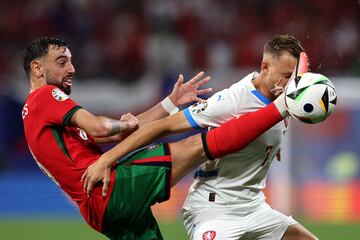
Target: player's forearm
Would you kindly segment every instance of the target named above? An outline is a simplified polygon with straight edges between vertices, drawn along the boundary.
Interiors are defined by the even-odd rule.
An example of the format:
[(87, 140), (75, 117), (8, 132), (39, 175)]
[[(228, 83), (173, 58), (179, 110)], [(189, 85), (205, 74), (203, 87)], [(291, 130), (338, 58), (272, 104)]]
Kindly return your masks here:
[(122, 133), (118, 133), (120, 134), (116, 134), (112, 136), (106, 137), (97, 137), (95, 138), (95, 142), (98, 144), (111, 143), (115, 143), (119, 142), (124, 139), (124, 137)]
[(83, 130), (87, 133), (95, 138), (100, 138), (112, 136), (124, 131), (135, 127), (138, 123), (136, 118), (129, 114), (126, 114), (125, 119), (121, 120), (112, 119), (107, 117), (101, 116), (96, 116), (84, 109), (80, 109), (74, 113), (70, 120), (70, 126), (78, 127)]
[(161, 105), (160, 103), (159, 103), (155, 105), (155, 106), (148, 110), (136, 116), (138, 118), (139, 122), (139, 127), (143, 126), (148, 123), (158, 120), (165, 117), (169, 115), (169, 113), (165, 111), (165, 110)]
[(167, 116), (171, 113), (176, 113), (178, 110), (178, 108), (173, 97), (169, 96), (153, 107), (145, 112), (136, 116), (138, 118), (139, 122), (139, 127), (140, 127), (146, 124), (163, 118)]
[(96, 138), (101, 138), (113, 136), (118, 134), (124, 131), (128, 130), (132, 128), (132, 125), (128, 122), (130, 121), (123, 120), (125, 121), (119, 120), (117, 120), (101, 116), (99, 116), (95, 127), (94, 127), (92, 135)]
[(172, 115), (160, 120), (149, 123), (143, 126), (136, 131), (132, 134), (103, 155), (109, 165), (110, 165), (118, 159), (122, 157), (128, 153), (136, 149), (145, 145), (149, 144), (155, 140), (167, 135), (175, 133), (183, 132), (192, 129), (190, 125), (187, 121), (184, 114), (180, 111), (178, 114)]
[(170, 114), (173, 114), (179, 111), (178, 107), (192, 102), (202, 100), (197, 96), (202, 94), (206, 94), (212, 91), (212, 88), (203, 89), (199, 90), (198, 88), (209, 81), (211, 77), (206, 77), (202, 79), (204, 72), (200, 72), (195, 76), (191, 80), (184, 84), (183, 81), (184, 79), (182, 74), (180, 74), (178, 79), (174, 86), (172, 91), (169, 96), (164, 99), (158, 104), (149, 110), (137, 116), (139, 120), (139, 126), (143, 126), (145, 124), (153, 121), (158, 120)]

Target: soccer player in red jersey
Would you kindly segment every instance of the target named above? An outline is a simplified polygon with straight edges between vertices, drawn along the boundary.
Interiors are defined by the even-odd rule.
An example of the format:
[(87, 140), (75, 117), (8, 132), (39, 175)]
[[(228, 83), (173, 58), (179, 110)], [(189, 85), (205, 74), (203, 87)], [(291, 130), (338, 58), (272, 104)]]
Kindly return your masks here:
[[(92, 197), (88, 198), (82, 187), (80, 179), (87, 167), (99, 158), (102, 153), (96, 143), (102, 143), (121, 140), (124, 131), (139, 127), (147, 122), (156, 120), (168, 115), (168, 111), (176, 109), (175, 105), (180, 105), (200, 99), (196, 95), (208, 93), (211, 89), (198, 90), (198, 87), (206, 83), (210, 77), (201, 79), (205, 74), (201, 73), (187, 83), (183, 84), (183, 78), (181, 74), (172, 92), (166, 99), (149, 110), (141, 114), (136, 118), (130, 114), (123, 115), (123, 120), (116, 120), (101, 116), (96, 116), (87, 111), (70, 98), (72, 82), (75, 71), (71, 61), (72, 55), (66, 43), (57, 39), (45, 37), (34, 40), (30, 43), (24, 53), (23, 65), (30, 82), (30, 92), (22, 111), (22, 115), (26, 139), (30, 150), (41, 170), (57, 184), (61, 189), (67, 193), (78, 206), (86, 221), (95, 229), (102, 232), (102, 222), (110, 194), (106, 197), (101, 197), (101, 188), (95, 188)], [(109, 193), (113, 187), (115, 171), (112, 174)]]
[[(184, 114), (180, 112), (169, 117), (164, 117), (177, 105), (198, 99), (196, 94), (210, 91), (210, 89), (197, 90), (198, 87), (209, 80), (209, 78), (202, 79), (202, 72), (184, 85), (180, 76), (173, 91), (167, 99), (136, 118), (129, 114), (124, 116), (124, 120), (116, 120), (91, 114), (76, 103), (69, 96), (75, 71), (71, 61), (71, 53), (67, 45), (61, 40), (46, 37), (37, 39), (30, 43), (24, 54), (24, 68), (30, 80), (30, 92), (22, 111), (25, 134), (30, 150), (39, 166), (78, 206), (82, 215), (90, 226), (112, 239), (163, 239), (150, 207), (154, 203), (168, 200), (170, 196), (170, 188), (194, 167), (208, 159), (219, 157), (240, 149), (288, 115), (282, 98), (260, 110), (230, 121), (218, 128), (202, 135), (197, 135), (175, 143), (165, 143), (141, 148), (123, 157), (127, 153), (150, 142), (158, 137), (169, 133), (183, 131), (191, 127), (187, 125), (178, 125), (177, 122), (183, 122)], [(122, 140), (121, 133), (137, 126), (141, 128), (111, 150), (103, 154), (95, 143)], [(96, 184), (101, 180), (103, 184)]]

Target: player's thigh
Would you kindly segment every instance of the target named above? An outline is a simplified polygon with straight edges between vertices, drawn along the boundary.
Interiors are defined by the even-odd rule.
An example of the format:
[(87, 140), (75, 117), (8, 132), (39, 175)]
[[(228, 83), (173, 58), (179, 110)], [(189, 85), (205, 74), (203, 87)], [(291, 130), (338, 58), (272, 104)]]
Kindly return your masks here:
[(160, 166), (136, 165), (125, 166), (117, 166), (115, 185), (106, 209), (103, 222), (103, 233), (112, 240), (129, 240), (162, 239), (161, 233), (155, 219), (152, 214), (150, 206), (157, 202), (166, 201), (170, 195), (170, 174), (171, 170), (166, 167)]
[(293, 218), (285, 215), (271, 208), (267, 203), (264, 203), (259, 207), (252, 213), (248, 217), (248, 223), (246, 233), (241, 239), (247, 239), (278, 240), (282, 239), (282, 238), (289, 227), (297, 223)]
[(113, 190), (107, 206), (107, 213), (115, 219), (125, 219), (127, 223), (130, 220), (136, 221), (137, 216), (141, 216), (150, 206), (157, 202), (167, 201), (170, 196), (171, 166), (172, 165), (170, 151), (167, 143), (147, 147), (136, 152), (121, 161), (116, 167), (115, 182)]
[(290, 226), (289, 226), (284, 235), (282, 239), (283, 240), (316, 240), (319, 239), (308, 230), (303, 226), (300, 224), (295, 224)]
[(167, 143), (145, 147), (132, 153), (118, 161), (118, 165), (116, 166), (115, 183), (105, 212), (103, 226), (103, 232), (112, 239), (162, 239), (160, 231), (156, 221), (152, 214), (150, 206), (157, 202), (167, 201), (170, 196), (171, 168), (171, 154)]
[(199, 208), (188, 210), (183, 209), (183, 214), (184, 226), (190, 240), (201, 240), (205, 239), (210, 240), (214, 239), (233, 240), (237, 240), (244, 234), (247, 224), (245, 219), (241, 217), (235, 212), (230, 211), (226, 209), (210, 207), (202, 207), (204, 208)]
[(172, 168), (172, 174), (173, 186), (183, 177), (193, 169), (205, 161), (206, 159), (202, 143), (201, 136), (202, 135), (198, 134), (180, 141), (172, 143), (170, 143), (170, 147), (172, 158), (173, 163)]

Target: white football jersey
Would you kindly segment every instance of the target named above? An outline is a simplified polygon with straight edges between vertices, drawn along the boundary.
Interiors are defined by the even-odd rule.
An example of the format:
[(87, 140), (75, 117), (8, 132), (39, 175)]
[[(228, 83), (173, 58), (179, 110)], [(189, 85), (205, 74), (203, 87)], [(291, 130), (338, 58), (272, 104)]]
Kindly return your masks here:
[[(278, 155), (282, 138), (287, 128), (287, 120), (284, 120), (273, 127), (259, 137), (242, 150), (213, 161), (209, 160), (202, 164), (195, 173), (195, 180), (189, 190), (189, 194), (183, 208), (202, 206), (207, 202), (213, 204), (241, 204), (248, 207), (255, 206), (265, 198), (261, 190), (265, 188), (267, 175), (269, 171), (271, 163)], [(250, 74), (229, 88), (216, 93), (206, 101), (195, 104), (184, 110), (187, 119), (194, 128), (198, 128), (217, 127), (221, 124), (231, 119), (262, 108), (271, 103), (271, 100), (262, 95), (253, 85), (252, 80), (259, 74), (255, 72)]]

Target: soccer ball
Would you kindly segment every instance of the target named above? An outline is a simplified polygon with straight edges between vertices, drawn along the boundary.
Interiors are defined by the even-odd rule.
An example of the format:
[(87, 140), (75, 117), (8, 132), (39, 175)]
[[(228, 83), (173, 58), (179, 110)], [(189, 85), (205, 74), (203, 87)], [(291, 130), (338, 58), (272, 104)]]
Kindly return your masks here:
[(330, 80), (323, 75), (315, 73), (308, 72), (294, 78), (296, 80), (291, 81), (285, 93), (285, 101), (287, 109), (294, 118), (306, 123), (316, 123), (324, 121), (333, 111), (337, 101), (337, 97), (334, 86)]

